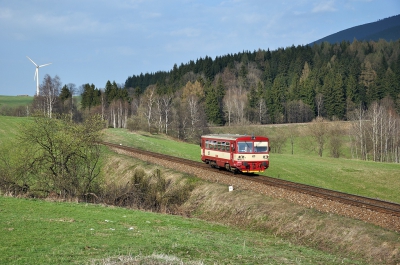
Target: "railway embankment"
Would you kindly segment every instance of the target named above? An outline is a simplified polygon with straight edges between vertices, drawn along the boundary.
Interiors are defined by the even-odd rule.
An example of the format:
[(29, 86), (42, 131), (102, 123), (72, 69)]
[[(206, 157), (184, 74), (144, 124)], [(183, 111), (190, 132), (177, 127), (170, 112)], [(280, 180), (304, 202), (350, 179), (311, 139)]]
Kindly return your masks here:
[[(261, 186), (235, 177), (204, 170), (177, 163), (120, 150), (115, 150), (116, 152), (133, 157), (142, 161), (147, 161), (149, 167), (162, 168), (172, 178), (181, 178), (180, 172), (193, 175), (204, 180), (191, 193), (189, 200), (179, 208), (179, 212), (183, 215), (226, 224), (243, 229), (249, 229), (266, 232), (289, 240), (294, 243), (315, 247), (325, 251), (360, 257), (366, 259), (375, 264), (398, 264), (400, 260), (400, 236), (398, 232), (399, 222), (398, 217), (388, 216), (381, 213), (374, 213), (370, 210), (342, 204), (303, 194), (274, 187)], [(234, 187), (230, 192), (228, 186)], [(131, 159), (119, 157), (119, 159)]]

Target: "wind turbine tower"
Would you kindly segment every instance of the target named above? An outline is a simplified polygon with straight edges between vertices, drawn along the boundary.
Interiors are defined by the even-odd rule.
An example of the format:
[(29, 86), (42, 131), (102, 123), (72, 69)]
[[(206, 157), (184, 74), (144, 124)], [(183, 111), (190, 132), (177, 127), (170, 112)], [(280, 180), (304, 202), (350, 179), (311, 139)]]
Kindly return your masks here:
[(37, 85), (37, 89), (36, 94), (38, 97), (39, 93), (39, 68), (42, 67), (52, 64), (50, 63), (49, 63), (41, 65), (37, 65), (32, 59), (27, 56), (28, 59), (36, 66), (36, 70), (34, 76), (34, 81), (36, 77)]

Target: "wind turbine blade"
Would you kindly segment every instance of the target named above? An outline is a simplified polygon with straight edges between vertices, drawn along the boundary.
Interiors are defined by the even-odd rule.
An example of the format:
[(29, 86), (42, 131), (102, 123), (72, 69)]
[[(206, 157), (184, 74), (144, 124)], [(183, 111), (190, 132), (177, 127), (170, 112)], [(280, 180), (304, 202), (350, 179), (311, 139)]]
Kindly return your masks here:
[(38, 66), (39, 67), (41, 67), (46, 66), (51, 64), (53, 63), (50, 63), (46, 64)]
[(38, 69), (37, 67), (34, 75), (34, 81), (37, 77), (38, 79)]
[(26, 57), (37, 67), (38, 66), (32, 59), (27, 56)]

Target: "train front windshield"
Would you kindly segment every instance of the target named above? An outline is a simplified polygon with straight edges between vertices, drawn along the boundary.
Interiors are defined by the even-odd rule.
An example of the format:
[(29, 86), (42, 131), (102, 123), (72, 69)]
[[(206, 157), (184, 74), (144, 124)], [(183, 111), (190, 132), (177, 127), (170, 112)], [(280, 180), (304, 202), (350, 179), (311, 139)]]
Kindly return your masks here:
[(241, 153), (253, 153), (254, 150), (254, 153), (263, 153), (268, 152), (268, 142), (254, 142), (247, 141), (243, 142), (238, 142), (238, 152)]
[(238, 142), (238, 149), (239, 153), (243, 153), (252, 152), (253, 148), (253, 142)]

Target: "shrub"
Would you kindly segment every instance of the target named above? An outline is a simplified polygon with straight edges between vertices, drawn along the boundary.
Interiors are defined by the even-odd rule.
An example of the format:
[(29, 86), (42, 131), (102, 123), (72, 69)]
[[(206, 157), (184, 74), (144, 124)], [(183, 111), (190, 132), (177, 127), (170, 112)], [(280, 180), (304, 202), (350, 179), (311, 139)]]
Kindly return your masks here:
[(99, 164), (101, 150), (97, 142), (101, 140), (100, 130), (105, 126), (100, 117), (94, 117), (88, 120), (83, 124), (75, 124), (67, 118), (55, 119), (37, 117), (24, 124), (20, 131), (19, 139), (10, 147), (3, 147), (0, 151), (0, 189), (5, 193), (16, 195), (24, 194), (36, 197), (45, 197), (52, 193), (62, 197), (84, 197), (89, 193), (93, 193), (99, 186), (97, 182), (100, 171)]
[(146, 174), (142, 169), (136, 169), (128, 184), (119, 184), (121, 185), (112, 184), (105, 188), (101, 196), (103, 203), (124, 207), (149, 210), (157, 212), (170, 213), (174, 214), (179, 212), (179, 207), (188, 200), (191, 192), (194, 188), (194, 185), (183, 181), (173, 181), (165, 178), (159, 169), (150, 174)]

